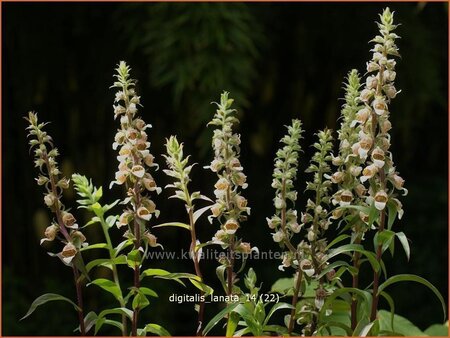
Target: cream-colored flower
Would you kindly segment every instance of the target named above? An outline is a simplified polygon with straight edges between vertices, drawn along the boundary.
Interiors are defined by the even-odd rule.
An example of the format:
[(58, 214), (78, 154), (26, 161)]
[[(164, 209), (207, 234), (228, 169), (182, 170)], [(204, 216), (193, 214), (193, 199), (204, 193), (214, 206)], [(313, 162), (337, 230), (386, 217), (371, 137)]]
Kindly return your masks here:
[(220, 178), (216, 183), (214, 186), (217, 190), (227, 190), (229, 188), (230, 184), (228, 180), (224, 178)]
[(246, 254), (250, 254), (252, 250), (250, 243), (245, 242), (241, 242), (240, 246), (239, 244), (239, 249), (242, 253)]
[(383, 190), (381, 190), (377, 192), (374, 198), (374, 201), (376, 209), (381, 210), (383, 210), (385, 207), (388, 200), (388, 196), (386, 192)]
[(151, 213), (146, 207), (142, 206), (137, 209), (137, 215), (138, 217), (147, 221), (149, 221), (150, 220), (152, 216)]
[(248, 202), (247, 199), (242, 196), (238, 195), (236, 197), (236, 203), (237, 207), (241, 210), (246, 210)]
[(383, 168), (383, 167), (385, 163), (385, 155), (384, 151), (380, 148), (378, 147), (373, 150), (371, 157), (374, 164), (376, 166), (379, 168)]
[(373, 107), (376, 114), (380, 116), (383, 116), (387, 114), (387, 105), (383, 96), (377, 96), (374, 100), (372, 104)]
[(231, 235), (235, 233), (239, 227), (239, 223), (234, 219), (232, 218), (228, 220), (227, 221), (224, 226), (226, 233)]
[(375, 76), (368, 76), (366, 80), (366, 87), (369, 89), (375, 89), (377, 87), (378, 83), (378, 78)]
[(65, 226), (70, 228), (70, 227), (74, 226), (74, 225), (76, 221), (75, 217), (71, 213), (67, 212), (63, 212), (62, 216), (62, 220)]
[(131, 173), (135, 176), (139, 178), (141, 178), (143, 177), (145, 173), (145, 169), (140, 165), (134, 165), (131, 169)]
[(284, 233), (281, 230), (277, 231), (278, 232), (272, 234), (273, 240), (278, 243), (278, 242), (282, 242), (283, 241), (285, 237)]
[(44, 196), (44, 201), (47, 206), (50, 207), (54, 206), (57, 202), (57, 198), (53, 193), (49, 193)]
[(124, 211), (119, 217), (118, 221), (116, 222), (116, 226), (119, 228), (123, 226), (125, 226), (129, 223), (131, 218), (132, 218), (132, 213), (131, 213), (128, 211)]
[(62, 257), (67, 258), (74, 257), (77, 253), (77, 249), (73, 244), (69, 242), (64, 247), (61, 253)]
[(55, 238), (59, 230), (59, 228), (57, 225), (53, 224), (46, 228), (46, 229), (44, 233), (45, 236), (47, 241), (53, 241)]
[(148, 166), (150, 167), (154, 165), (154, 156), (152, 154), (148, 154), (148, 155), (144, 157), (144, 163)]
[(374, 176), (378, 171), (378, 167), (373, 164), (371, 164), (363, 169), (363, 176), (360, 177), (360, 181), (363, 183)]
[(350, 204), (353, 199), (353, 195), (351, 191), (349, 190), (343, 190), (340, 195), (340, 203), (339, 201), (340, 206), (343, 206), (350, 205)]
[(399, 190), (403, 189), (403, 187), (405, 180), (403, 178), (396, 174), (393, 174), (391, 178), (395, 188)]
[(149, 245), (152, 247), (157, 247), (158, 245), (157, 241), (157, 237), (154, 235), (150, 233), (146, 232), (144, 235), (147, 240)]

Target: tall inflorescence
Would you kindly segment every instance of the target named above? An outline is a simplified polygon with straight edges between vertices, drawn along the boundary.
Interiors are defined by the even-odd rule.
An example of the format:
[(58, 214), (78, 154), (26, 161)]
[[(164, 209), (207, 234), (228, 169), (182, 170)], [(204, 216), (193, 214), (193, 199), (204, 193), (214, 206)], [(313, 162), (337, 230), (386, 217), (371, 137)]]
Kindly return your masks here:
[[(395, 169), (390, 148), (390, 135), (391, 123), (389, 119), (389, 103), (395, 98), (398, 93), (394, 85), (396, 74), (395, 69), (396, 61), (391, 57), (399, 55), (395, 40), (399, 37), (392, 31), (397, 27), (393, 23), (393, 15), (387, 7), (380, 16), (381, 21), (378, 25), (381, 35), (377, 35), (372, 41), (376, 44), (372, 50), (373, 54), (372, 60), (367, 65), (367, 70), (370, 75), (367, 77), (365, 86), (360, 95), (360, 99), (364, 106), (362, 109), (364, 117), (356, 122), (360, 124), (359, 141), (352, 146), (354, 151), (365, 163), (360, 179), (361, 183), (366, 184), (368, 188), (368, 196), (367, 201), (370, 206), (373, 202), (377, 210), (381, 211), (382, 218), (388, 201), (392, 200), (400, 211), (401, 205), (394, 195), (395, 190), (401, 190), (408, 193), (403, 187), (404, 181), (398, 174)], [(401, 218), (401, 210), (398, 214)]]
[[(116, 93), (114, 109), (115, 118), (120, 118), (120, 127), (115, 136), (114, 149), (119, 149), (118, 159), (119, 163), (114, 183), (125, 186), (127, 190), (127, 196), (123, 202), (127, 207), (120, 216), (116, 224), (120, 227), (126, 227), (125, 237), (134, 241), (134, 250), (133, 254), (134, 260), (134, 286), (137, 291), (140, 286), (140, 268), (141, 262), (140, 253), (143, 243), (146, 248), (159, 246), (156, 236), (151, 233), (146, 226), (153, 216), (158, 217), (159, 213), (155, 204), (150, 197), (149, 192), (161, 193), (161, 188), (158, 187), (148, 169), (156, 166), (153, 155), (149, 152), (150, 142), (148, 142), (146, 130), (151, 126), (138, 117), (138, 107), (140, 100), (135, 91), (135, 80), (130, 78), (130, 68), (123, 60), (117, 68), (116, 81), (112, 86), (120, 89)], [(132, 335), (136, 337), (137, 333), (139, 306), (133, 308), (132, 327)]]
[[(360, 99), (360, 78), (356, 69), (349, 72), (345, 86), (345, 102), (341, 110), (341, 124), (338, 132), (339, 146), (338, 155), (331, 160), (337, 169), (330, 177), (331, 181), (338, 186), (337, 192), (333, 196), (332, 203), (337, 206), (346, 206), (352, 204), (366, 206), (365, 195), (367, 190), (363, 184), (359, 180), (364, 162), (364, 155), (362, 158), (359, 152), (354, 151), (355, 147), (362, 146), (359, 145), (361, 130), (361, 124), (368, 119), (369, 112)], [(355, 241), (359, 242), (364, 233), (368, 228), (366, 224), (368, 220), (368, 214), (360, 210), (345, 208), (337, 208), (333, 210), (332, 219), (339, 219), (349, 216), (354, 218), (352, 222), (352, 229), (355, 236)]]
[[(30, 112), (26, 120), (30, 123), (27, 128), (29, 131), (28, 137), (32, 139), (28, 142), (34, 151), (35, 159), (35, 167), (39, 168), (40, 173), (36, 180), (39, 185), (45, 187), (46, 191), (44, 198), (44, 202), (49, 209), (54, 213), (55, 217), (51, 225), (46, 228), (41, 244), (46, 241), (53, 241), (58, 237), (65, 246), (57, 256), (65, 263), (69, 265), (72, 261), (83, 245), (87, 245), (85, 236), (78, 230), (78, 226), (75, 217), (65, 207), (61, 200), (62, 195), (64, 190), (69, 188), (70, 180), (64, 177), (60, 178), (60, 172), (56, 158), (59, 154), (57, 148), (53, 146), (52, 139), (43, 129), (46, 123), (39, 123), (37, 114)], [(58, 233), (63, 236), (59, 238)]]
[(301, 149), (299, 142), (302, 136), (301, 120), (293, 119), (291, 125), (287, 127), (288, 132), (280, 141), (283, 146), (277, 151), (275, 159), (272, 186), (275, 190), (274, 206), (276, 210), (275, 214), (271, 218), (267, 218), (268, 227), (275, 231), (272, 235), (274, 241), (280, 244), (283, 249), (287, 249), (283, 254), (282, 263), (278, 268), (284, 272), (284, 268), (291, 267), (295, 269), (294, 283), (293, 287), (294, 291), (294, 295), (292, 301), (292, 308), (288, 323), (288, 334), (292, 334), (296, 317), (296, 305), (298, 301), (298, 296), (303, 277), (302, 266), (300, 262), (303, 261), (305, 245), (303, 240), (298, 246), (294, 246), (291, 241), (294, 234), (299, 233), (301, 228), (297, 220), (297, 212), (295, 209), (295, 203), (297, 199), (297, 192), (293, 186), (297, 176), (299, 153)]
[(300, 263), (301, 268), (308, 278), (312, 278), (318, 282), (318, 286), (316, 290), (314, 309), (311, 304), (306, 304), (305, 310), (311, 313), (312, 319), (303, 329), (303, 333), (307, 335), (315, 334), (318, 317), (317, 313), (320, 311), (324, 303), (327, 293), (324, 287), (324, 276), (320, 277), (322, 272), (327, 267), (327, 243), (324, 233), (328, 229), (331, 222), (329, 218), (330, 214), (330, 203), (331, 198), (329, 193), (332, 183), (329, 179), (331, 170), (330, 168), (332, 144), (333, 139), (331, 130), (326, 129), (317, 133), (318, 141), (312, 145), (316, 150), (306, 171), (313, 174), (313, 180), (307, 182), (306, 190), (313, 192), (312, 198), (308, 199), (306, 205), (305, 212), (301, 214), (301, 227), (307, 229), (307, 245), (303, 245), (305, 255), (303, 259)]
[(116, 224), (120, 227), (127, 227), (126, 235), (135, 241), (137, 247), (141, 246), (141, 240), (145, 240), (150, 246), (156, 246), (156, 237), (150, 233), (145, 224), (154, 216), (158, 217), (159, 213), (155, 204), (149, 196), (149, 192), (161, 193), (161, 188), (157, 187), (155, 180), (147, 170), (157, 166), (154, 162), (154, 157), (149, 151), (150, 144), (146, 130), (152, 127), (139, 117), (137, 108), (140, 103), (140, 97), (135, 94), (135, 80), (131, 79), (129, 73), (131, 68), (121, 61), (117, 69), (117, 80), (112, 87), (120, 88), (116, 95), (114, 109), (115, 118), (120, 118), (120, 128), (115, 135), (114, 150), (119, 149), (118, 162), (119, 160), (118, 170), (115, 175), (115, 181), (111, 184), (125, 185), (127, 192), (127, 197), (123, 203), (129, 206), (121, 215)]
[(301, 120), (294, 119), (288, 128), (288, 132), (280, 141), (283, 146), (277, 151), (274, 166), (272, 186), (275, 190), (274, 204), (276, 212), (271, 218), (267, 218), (268, 227), (275, 231), (272, 235), (274, 241), (280, 244), (283, 248), (287, 247), (288, 251), (284, 253), (282, 264), (278, 269), (282, 270), (287, 267), (293, 266), (294, 262), (298, 262), (297, 249), (291, 242), (293, 235), (300, 232), (301, 228), (297, 220), (297, 212), (295, 209), (295, 203), (297, 199), (297, 191), (295, 190), (294, 183), (296, 179), (298, 168), (298, 160), (301, 149), (299, 142), (302, 136)]
[(214, 159), (207, 168), (217, 174), (218, 179), (216, 183), (214, 192), (216, 199), (215, 203), (211, 209), (212, 213), (211, 218), (219, 219), (220, 227), (213, 238), (213, 242), (220, 244), (229, 250), (229, 258), (220, 262), (227, 267), (227, 294), (231, 294), (235, 277), (233, 272), (234, 260), (234, 253), (239, 252), (245, 254), (249, 254), (252, 249), (249, 243), (243, 242), (236, 237), (236, 232), (242, 222), (246, 220), (250, 212), (250, 208), (247, 205), (247, 199), (241, 195), (240, 190), (247, 188), (246, 176), (243, 172), (243, 168), (239, 160), (240, 148), (240, 135), (233, 132), (233, 125), (239, 122), (235, 115), (236, 110), (231, 108), (233, 101), (229, 96), (228, 91), (221, 94), (220, 103), (214, 103), (218, 106), (216, 112), (212, 120), (208, 125), (216, 126), (212, 140), (212, 145), (214, 152)]

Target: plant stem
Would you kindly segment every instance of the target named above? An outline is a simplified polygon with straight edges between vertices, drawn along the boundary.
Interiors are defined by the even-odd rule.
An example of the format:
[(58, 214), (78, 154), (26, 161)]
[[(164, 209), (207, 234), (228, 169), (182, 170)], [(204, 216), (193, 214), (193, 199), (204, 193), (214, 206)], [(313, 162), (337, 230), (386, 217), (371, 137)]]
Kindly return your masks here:
[[(353, 267), (357, 269), (357, 273), (356, 274), (352, 276), (352, 287), (356, 289), (359, 285), (359, 263), (360, 255), (358, 252), (354, 252), (353, 255)], [(355, 293), (352, 297), (351, 310), (351, 328), (353, 331), (356, 329), (357, 323), (357, 304), (358, 304)], [(355, 240), (355, 244), (360, 244), (361, 240), (361, 236), (360, 238), (359, 234)]]
[[(188, 211), (191, 233), (191, 251), (193, 255), (194, 266), (196, 274), (201, 280), (203, 283), (203, 279), (198, 258), (198, 255), (196, 249), (197, 238), (196, 237), (195, 225), (193, 215), (193, 207), (189, 195), (186, 189), (185, 193), (188, 198), (187, 204), (189, 212)], [(201, 332), (203, 321), (205, 302), (204, 300), (201, 300), (199, 306), (196, 334), (198, 336), (202, 336)], [(200, 294), (201, 299), (205, 294), (202, 290)]]
[[(373, 283), (372, 304), (371, 309), (371, 313), (370, 320), (373, 321), (375, 320), (377, 313), (378, 302), (379, 298), (378, 293), (379, 279), (380, 273), (374, 270)], [(382, 95), (382, 86), (383, 80), (384, 66), (381, 66), (380, 68), (377, 89), (376, 88), (377, 95)], [(378, 123), (378, 119), (375, 113), (372, 111), (372, 128), (373, 136), (375, 139), (377, 130)], [(385, 224), (385, 211), (381, 209), (380, 222), (378, 229), (378, 233), (384, 232)], [(383, 166), (379, 171), (380, 184), (383, 190), (386, 185), (386, 180), (384, 168)], [(378, 264), (381, 260), (382, 252), (382, 244), (377, 246), (376, 256)], [(387, 57), (386, 52), (383, 52), (383, 56)]]
[[(371, 314), (370, 318), (372, 322), (376, 319), (379, 296), (378, 293), (379, 280), (380, 272), (374, 271), (373, 284), (372, 305), (371, 310)], [(378, 233), (383, 232), (385, 227), (385, 223), (386, 215), (383, 209), (380, 216), (380, 224), (378, 229)], [(376, 257), (378, 263), (380, 263), (382, 254), (382, 244), (379, 244), (377, 248)], [(383, 187), (385, 186), (385, 174), (383, 168), (380, 172), (380, 180)]]
[(296, 306), (299, 298), (298, 295), (300, 290), (302, 279), (303, 274), (300, 265), (300, 263), (297, 270), (297, 279), (296, 284), (294, 290), (294, 295), (292, 300), (292, 304), (293, 308), (291, 311), (289, 324), (288, 329), (288, 335), (291, 335), (292, 332), (294, 327), (295, 320)]
[[(104, 219), (103, 215), (98, 215), (100, 219), (102, 228), (108, 248), (109, 253), (111, 261), (112, 269), (113, 276), (114, 282), (119, 289), (121, 294), (121, 297), (119, 301), (121, 307), (126, 307), (125, 301), (124, 301), (121, 287), (116, 264), (114, 262), (114, 251), (108, 230), (109, 226)], [(123, 337), (128, 335), (127, 330), (127, 320), (126, 315), (122, 314), (122, 333)]]
[(74, 277), (75, 287), (76, 285), (77, 300), (77, 304), (79, 308), (78, 313), (80, 332), (81, 336), (85, 336), (86, 335), (84, 319), (83, 308), (82, 290), (81, 287), (79, 280), (79, 273), (77, 268), (73, 265), (72, 265)]
[[(74, 281), (76, 289), (77, 299), (77, 304), (79, 308), (78, 313), (79, 324), (80, 328), (80, 332), (82, 336), (86, 335), (84, 322), (83, 303), (82, 289), (79, 280), (79, 273), (77, 268), (72, 262), (72, 266), (74, 277)], [(60, 207), (58, 197), (58, 206), (55, 207), (55, 213), (56, 217), (60, 230), (67, 242), (71, 242), (71, 239), (62, 219)], [(50, 165), (47, 153), (46, 152), (42, 155), (49, 175), (50, 181), (51, 190), (54, 196), (57, 197), (59, 196), (57, 190), (56, 182), (55, 181), (54, 176), (51, 172)]]

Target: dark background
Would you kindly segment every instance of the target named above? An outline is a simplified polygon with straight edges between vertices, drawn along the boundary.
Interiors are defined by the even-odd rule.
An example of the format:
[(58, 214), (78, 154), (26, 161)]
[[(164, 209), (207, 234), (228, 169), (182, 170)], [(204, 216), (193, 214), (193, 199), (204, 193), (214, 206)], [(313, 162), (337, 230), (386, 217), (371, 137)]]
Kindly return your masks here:
[[(242, 159), (249, 185), (246, 195), (252, 208), (251, 217), (239, 234), (262, 250), (276, 249), (264, 219), (273, 213), (271, 179), (273, 157), (286, 124), (294, 117), (302, 118), (306, 130), (300, 167), (305, 168), (311, 153), (310, 145), (316, 130), (326, 127), (336, 129), (343, 94), (342, 81), (351, 67), (365, 73), (365, 63), (370, 57), (368, 41), (378, 32), (374, 22), (386, 4), (298, 4), (180, 3), (100, 4), (2, 3), (3, 73), (2, 113), (3, 189), (2, 251), (3, 261), (3, 335), (70, 335), (76, 324), (74, 313), (66, 303), (53, 303), (41, 308), (23, 322), (18, 321), (35, 297), (47, 292), (56, 292), (74, 298), (71, 271), (57, 260), (48, 256), (38, 243), (51, 217), (42, 202), (42, 190), (33, 182), (36, 175), (26, 142), (24, 115), (30, 110), (37, 110), (41, 119), (52, 122), (47, 128), (61, 152), (60, 162), (64, 173), (81, 172), (107, 191), (104, 202), (110, 202), (121, 196), (120, 188), (107, 189), (117, 165), (111, 145), (117, 125), (113, 120), (112, 105), (115, 92), (111, 89), (113, 69), (119, 60), (126, 60), (133, 67), (132, 75), (139, 80), (139, 90), (144, 107), (141, 112), (145, 120), (153, 125), (150, 135), (153, 153), (161, 165), (164, 139), (175, 132), (186, 144), (186, 150), (199, 165), (194, 170), (192, 186), (211, 196), (215, 175), (201, 168), (211, 161), (210, 131), (204, 127), (215, 111), (209, 102), (218, 100), (222, 90), (229, 90), (240, 108), (242, 143)], [(443, 3), (422, 4), (397, 3), (389, 5), (396, 11), (401, 58), (398, 62), (396, 87), (403, 91), (392, 103), (392, 149), (397, 167), (405, 179), (409, 195), (403, 198), (405, 216), (395, 227), (404, 231), (411, 240), (412, 257), (408, 263), (399, 245), (394, 259), (385, 256), (390, 274), (406, 272), (418, 274), (429, 280), (447, 297), (447, 204), (448, 153), (447, 144), (448, 6)], [(169, 282), (155, 281), (150, 286), (161, 294), (141, 315), (142, 322), (161, 323), (174, 335), (193, 334), (195, 315), (191, 305), (168, 304), (167, 297), (172, 292), (185, 293), (183, 289)], [(390, 288), (396, 302), (396, 312), (409, 318), (422, 329), (442, 320), (441, 307), (430, 291), (416, 283)], [(252, 261), (265, 292), (276, 279), (290, 275), (277, 270), (278, 261)], [(187, 247), (189, 235), (178, 229), (155, 230), (155, 234), (168, 251)], [(156, 200), (162, 220), (184, 220), (183, 206), (175, 200), (167, 200), (168, 192), (163, 192)], [(86, 290), (86, 309), (115, 306), (110, 295), (99, 292), (93, 285)], [(194, 271), (190, 261), (148, 262), (151, 267), (162, 267), (172, 271)], [(210, 238), (217, 228), (205, 221), (199, 223), (199, 236), (204, 242)], [(217, 287), (213, 261), (204, 265), (207, 283)], [(94, 225), (87, 233), (90, 243), (102, 239)], [(161, 187), (169, 182), (161, 171), (154, 175)], [(74, 193), (69, 191), (65, 197), (66, 206), (74, 206)], [(220, 309), (211, 305), (207, 310), (207, 320)], [(306, 175), (300, 174), (298, 190), (303, 192)], [(301, 195), (297, 209), (303, 209), (307, 196)], [(130, 283), (131, 273), (124, 267), (125, 283)], [(87, 215), (76, 212), (81, 224), (85, 223)], [(120, 231), (113, 230), (114, 241), (120, 239)], [(47, 248), (56, 252), (61, 248), (56, 244)]]

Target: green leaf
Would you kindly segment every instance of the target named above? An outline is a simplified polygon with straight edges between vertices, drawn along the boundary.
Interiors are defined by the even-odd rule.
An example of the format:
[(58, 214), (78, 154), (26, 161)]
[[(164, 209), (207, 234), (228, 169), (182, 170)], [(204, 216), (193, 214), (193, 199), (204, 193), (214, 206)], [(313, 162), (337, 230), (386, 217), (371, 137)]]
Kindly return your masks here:
[(98, 259), (94, 260), (90, 262), (86, 265), (86, 269), (89, 273), (93, 268), (97, 266), (101, 266), (109, 269), (112, 270), (112, 266), (113, 264), (118, 265), (126, 264), (126, 257), (124, 256), (121, 256), (117, 257), (112, 260), (108, 258)]
[(408, 320), (405, 318), (396, 314), (395, 313), (394, 318), (395, 332), (391, 326), (391, 314), (387, 311), (381, 309), (378, 313), (378, 317), (380, 325), (380, 331), (394, 331), (396, 335), (415, 336), (425, 336), (425, 333), (418, 328)]
[(100, 203), (96, 202), (97, 203), (92, 204), (90, 208), (95, 214), (96, 216), (101, 217), (105, 214), (104, 213), (102, 206), (101, 207)]
[(157, 298), (159, 297), (157, 293), (153, 290), (149, 288), (144, 287), (140, 287), (139, 289), (139, 293), (140, 292), (145, 295)]
[(227, 287), (225, 279), (225, 273), (226, 267), (225, 265), (221, 265), (216, 268), (216, 274), (223, 287), (226, 292), (227, 288)]
[(115, 224), (117, 220), (120, 217), (116, 215), (111, 215), (107, 217), (105, 221), (108, 226), (108, 228), (112, 228)]
[(294, 309), (294, 308), (291, 304), (280, 302), (281, 303), (276, 303), (271, 309), (267, 315), (263, 323), (263, 326), (266, 326), (268, 323), (272, 315), (277, 311), (283, 309)]
[(142, 309), (149, 305), (150, 303), (147, 298), (143, 293), (139, 292), (138, 292), (133, 299), (132, 304), (132, 306), (133, 310), (140, 309)]
[(252, 313), (253, 312), (250, 312), (248, 308), (242, 304), (238, 304), (238, 306), (232, 311), (237, 313), (242, 317), (254, 336), (261, 336), (262, 334), (262, 327), (255, 319)]
[(108, 245), (105, 243), (97, 243), (95, 244), (89, 245), (80, 249), (80, 251), (85, 251), (95, 249), (108, 249)]
[(83, 226), (81, 227), (82, 229), (88, 227), (88, 226), (96, 223), (100, 223), (101, 222), (99, 217), (95, 216), (92, 219)]
[(371, 301), (370, 296), (370, 294), (366, 291), (361, 290), (356, 288), (347, 287), (341, 288), (335, 290), (332, 294), (327, 297), (321, 310), (320, 311), (320, 316), (322, 319), (326, 311), (336, 298), (345, 294), (353, 295), (354, 294), (360, 297), (362, 301), (367, 305), (365, 306), (370, 306)]
[(114, 250), (116, 256), (125, 248), (133, 244), (133, 241), (129, 239), (128, 239), (124, 241), (123, 241), (116, 246)]
[(408, 240), (406, 236), (403, 232), (399, 232), (395, 234), (400, 241), (402, 245), (408, 260), (410, 259), (410, 249)]
[(358, 270), (356, 268), (344, 261), (336, 261), (326, 266), (326, 268), (321, 271), (317, 278), (319, 279), (325, 275), (330, 271), (337, 267), (344, 266), (353, 274), (356, 274)]
[[(86, 333), (93, 327), (97, 320), (97, 315), (94, 311), (90, 311), (84, 318), (85, 330)], [(73, 332), (78, 332), (80, 331), (80, 327), (78, 326)]]
[(169, 223), (165, 223), (154, 226), (151, 228), (169, 227), (178, 227), (186, 229), (190, 231), (191, 229), (191, 227), (187, 224), (179, 222), (167, 222)]
[(440, 324), (434, 324), (427, 328), (424, 332), (426, 334), (430, 336), (440, 336), (447, 337), (449, 336), (449, 332), (448, 323), (447, 321), (446, 325)]
[(380, 264), (377, 260), (375, 254), (369, 251), (364, 250), (363, 246), (362, 245), (352, 244), (347, 244), (332, 250), (330, 252), (328, 256), (328, 260), (340, 254), (348, 252), (358, 252), (366, 256), (372, 266), (373, 270), (377, 272), (380, 270)]
[(241, 305), (237, 302), (235, 303), (231, 303), (212, 318), (205, 327), (203, 331), (203, 335), (207, 335), (212, 328), (219, 323), (222, 318), (226, 315), (233, 311), (238, 305)]
[(171, 335), (166, 329), (161, 326), (157, 324), (149, 323), (151, 324), (147, 324), (144, 328), (143, 331), (152, 333), (157, 335), (166, 337), (170, 337)]
[(425, 279), (419, 276), (410, 274), (400, 274), (391, 277), (379, 286), (378, 295), (388, 286), (395, 283), (405, 281), (411, 281), (415, 282), (420, 283), (426, 286), (434, 293), (441, 303), (445, 321), (446, 315), (446, 307), (444, 299), (440, 293), (435, 286), (434, 286), (429, 282)]
[(228, 319), (226, 329), (226, 337), (233, 337), (234, 334), (239, 322), (240, 317), (239, 314), (235, 313), (236, 312), (231, 312)]
[(135, 249), (128, 253), (126, 260), (129, 267), (133, 269), (141, 265), (142, 257), (141, 253), (139, 249)]
[(107, 279), (101, 278), (95, 280), (88, 284), (87, 283), (88, 286), (92, 284), (96, 285), (100, 287), (106, 291), (112, 294), (118, 300), (122, 300), (122, 294), (120, 288), (113, 282)]
[(47, 293), (47, 294), (42, 295), (35, 299), (31, 305), (27, 312), (20, 320), (22, 320), (26, 318), (33, 313), (36, 309), (38, 307), (50, 301), (64, 301), (69, 303), (73, 306), (76, 311), (80, 311), (79, 307), (71, 300), (65, 297), (58, 294), (51, 293)]
[(382, 252), (384, 252), (387, 250), (395, 236), (395, 232), (388, 230), (384, 230), (376, 233), (374, 237), (374, 247), (377, 248), (380, 244), (382, 247)]
[(326, 251), (331, 248), (338, 243), (352, 236), (346, 234), (342, 234), (338, 236), (332, 241), (328, 244), (325, 250)]
[(195, 224), (198, 219), (202, 214), (211, 209), (212, 206), (210, 205), (207, 206), (202, 208), (195, 211), (193, 215), (193, 219), (194, 223)]
[(391, 326), (393, 331), (395, 331), (394, 322), (395, 308), (395, 304), (391, 296), (387, 293), (383, 291), (381, 293), (380, 291), (380, 296), (382, 296), (388, 303), (390, 307), (391, 319)]
[(195, 287), (204, 292), (206, 297), (214, 293), (214, 289), (207, 285), (195, 279), (189, 278), (190, 281)]
[(141, 279), (145, 277), (154, 276), (156, 276), (167, 275), (171, 273), (167, 271), (162, 269), (145, 269), (141, 274)]
[(387, 226), (390, 231), (391, 229), (396, 217), (398, 212), (397, 209), (396, 203), (394, 201), (390, 200), (389, 200), (387, 204), (388, 214), (388, 222)]

